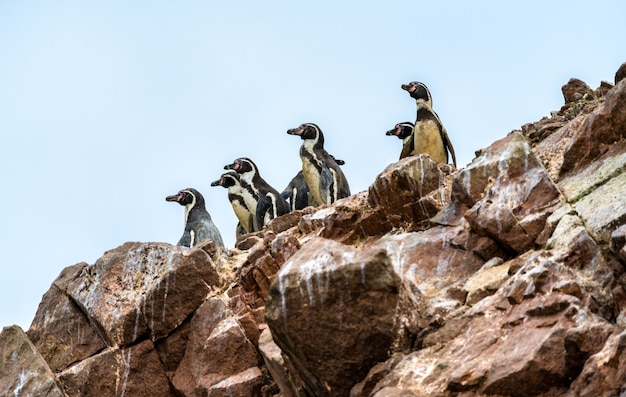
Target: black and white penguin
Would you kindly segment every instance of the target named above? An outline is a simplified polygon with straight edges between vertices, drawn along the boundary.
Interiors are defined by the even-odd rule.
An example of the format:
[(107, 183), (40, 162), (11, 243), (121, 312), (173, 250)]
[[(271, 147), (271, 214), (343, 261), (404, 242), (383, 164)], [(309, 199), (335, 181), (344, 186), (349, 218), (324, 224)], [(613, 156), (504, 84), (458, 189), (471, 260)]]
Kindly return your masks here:
[(271, 220), (289, 212), (289, 205), (278, 191), (271, 186), (262, 178), (256, 165), (251, 159), (243, 157), (238, 159), (223, 168), (233, 170), (240, 174), (240, 183), (244, 189), (250, 189), (251, 193), (256, 194), (256, 205), (254, 205), (256, 217), (255, 218), (259, 231)]
[(402, 84), (401, 88), (409, 93), (411, 97), (416, 100), (417, 110), (417, 115), (413, 133), (414, 145), (413, 154), (425, 153), (429, 154), (434, 161), (441, 163), (448, 163), (448, 152), (450, 152), (454, 166), (456, 167), (456, 159), (453, 147), (447, 134), (446, 130), (438, 116), (434, 111), (432, 107), (432, 98), (429, 90), (425, 84), (415, 81), (408, 84)]
[(320, 204), (331, 204), (340, 199), (350, 196), (350, 189), (346, 178), (336, 161), (324, 148), (324, 137), (322, 131), (316, 124), (310, 123), (305, 123), (296, 128), (288, 129), (287, 134), (299, 136), (304, 141), (300, 149), (300, 155), (302, 162), (302, 169), (304, 177), (315, 201)]
[[(310, 193), (310, 190), (305, 180), (303, 171), (301, 169), (281, 193), (282, 197), (289, 203), (291, 211), (300, 210), (308, 206), (315, 206), (319, 205)], [(339, 166), (345, 164), (344, 160), (334, 159)]]
[(291, 211), (299, 210), (311, 205), (315, 205), (311, 195), (310, 194), (310, 190), (307, 184), (302, 171), (299, 171), (293, 179), (289, 183), (281, 193), (281, 195), (288, 203)]
[(176, 202), (185, 207), (184, 215), (185, 223), (184, 233), (176, 245), (192, 247), (207, 239), (212, 239), (217, 246), (223, 247), (224, 245), (220, 232), (213, 222), (210, 215), (205, 208), (205, 201), (201, 193), (192, 188), (180, 190), (177, 195), (166, 196), (166, 201), (171, 202)]
[(250, 233), (258, 230), (256, 226), (255, 216), (256, 217), (255, 208), (248, 206), (252, 202), (250, 199), (246, 200), (246, 196), (250, 196), (255, 204), (256, 201), (251, 191), (245, 191), (241, 184), (241, 175), (234, 171), (230, 171), (221, 175), (220, 179), (211, 183), (211, 186), (221, 186), (227, 189), (230, 203), (242, 229), (237, 228), (236, 236), (238, 236), (246, 233)]
[(395, 125), (394, 129), (392, 129), (386, 132), (386, 136), (396, 136), (403, 141), (403, 145), (402, 150), (400, 155), (400, 159), (402, 159), (418, 153), (414, 153), (414, 141), (413, 137), (414, 123), (410, 122), (403, 122)]

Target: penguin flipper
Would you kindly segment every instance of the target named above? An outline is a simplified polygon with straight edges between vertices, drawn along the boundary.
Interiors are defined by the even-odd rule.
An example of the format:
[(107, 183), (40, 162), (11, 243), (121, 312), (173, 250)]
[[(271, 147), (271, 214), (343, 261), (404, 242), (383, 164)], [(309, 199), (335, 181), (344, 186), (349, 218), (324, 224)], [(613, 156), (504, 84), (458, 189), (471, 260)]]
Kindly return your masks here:
[(270, 213), (269, 214), (269, 218), (272, 219), (275, 217), (272, 210), (272, 203), (270, 199), (265, 195), (259, 195), (259, 199), (257, 203), (256, 214), (256, 221), (260, 231), (265, 226), (265, 222), (266, 214)]
[(447, 133), (445, 129), (445, 128), (442, 127), (441, 132), (441, 137), (444, 144), (444, 148), (448, 151), (449, 151), (452, 157), (454, 167), (456, 168), (457, 167), (455, 154), (454, 149)]
[(404, 144), (403, 145), (399, 160), (410, 156), (413, 155), (414, 147), (414, 140), (412, 135)]
[(326, 201), (324, 204), (329, 204), (333, 203), (336, 199), (336, 183), (332, 170), (326, 167), (323, 167), (320, 176), (320, 194), (322, 198)]
[(238, 222), (236, 226), (236, 230), (235, 235), (237, 240), (240, 236), (247, 234), (247, 233), (241, 222)]
[(176, 245), (179, 246), (191, 247), (191, 235), (189, 231), (187, 230), (185, 230), (182, 236), (179, 240)]

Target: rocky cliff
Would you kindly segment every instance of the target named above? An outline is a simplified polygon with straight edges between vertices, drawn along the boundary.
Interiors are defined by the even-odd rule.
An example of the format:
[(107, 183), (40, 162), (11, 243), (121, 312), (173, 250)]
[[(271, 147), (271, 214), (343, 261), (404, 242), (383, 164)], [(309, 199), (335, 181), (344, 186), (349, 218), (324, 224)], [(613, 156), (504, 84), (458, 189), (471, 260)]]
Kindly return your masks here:
[(227, 253), (209, 243), (190, 249), (159, 243), (127, 243), (106, 253), (92, 265), (81, 263), (64, 269), (44, 296), (29, 331), (5, 326), (0, 337), (0, 394), (19, 396), (450, 396), (615, 396), (626, 391), (626, 197), (626, 79), (594, 89), (573, 78), (562, 88), (566, 104), (548, 118), (524, 126), (479, 152), (467, 167), (457, 170), (420, 155), (391, 164), (367, 190), (329, 206), (307, 209), (275, 219), (266, 230), (247, 236)]

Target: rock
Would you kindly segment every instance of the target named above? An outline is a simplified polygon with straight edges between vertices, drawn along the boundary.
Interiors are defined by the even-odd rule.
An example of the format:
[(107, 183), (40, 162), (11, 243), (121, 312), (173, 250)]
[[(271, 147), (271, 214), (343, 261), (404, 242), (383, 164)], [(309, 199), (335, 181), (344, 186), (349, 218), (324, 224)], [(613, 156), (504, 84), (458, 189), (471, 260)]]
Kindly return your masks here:
[(67, 292), (96, 325), (110, 346), (120, 345), (124, 346), (143, 338), (147, 334), (156, 339), (164, 337), (183, 322), (186, 317), (199, 306), (213, 286), (219, 286), (219, 278), (208, 255), (203, 250), (175, 247), (168, 244), (150, 244), (128, 243), (108, 252), (93, 265), (85, 268), (81, 277), (69, 283)]
[(571, 78), (568, 83), (562, 86), (562, 91), (566, 105), (568, 103), (575, 102), (582, 99), (586, 96), (593, 96), (593, 91), (587, 84), (580, 80), (575, 78)]
[(385, 359), (394, 340), (395, 312), (399, 299), (400, 280), (394, 271), (389, 258), (383, 250), (360, 252), (330, 240), (316, 238), (307, 242), (284, 266), (272, 285), (266, 307), (266, 319), (276, 343), (289, 358), (306, 384), (307, 390), (317, 396), (346, 395), (354, 384), (377, 362)]
[(569, 178), (561, 184), (564, 194), (568, 196), (569, 201), (573, 202), (573, 206), (580, 215), (595, 240), (601, 243), (608, 243), (612, 232), (618, 227), (626, 223), (626, 202), (623, 198), (623, 194), (626, 190), (626, 173), (622, 173), (626, 168), (626, 152), (612, 160), (621, 162), (616, 175), (601, 182), (596, 186), (590, 186), (586, 189), (579, 184), (587, 185), (583, 181), (598, 180), (592, 176), (588, 179), (579, 176), (575, 178), (579, 183)]
[[(259, 364), (259, 357), (252, 341), (248, 339), (240, 323), (229, 308), (227, 296), (221, 295), (209, 299), (200, 306), (189, 323), (188, 339), (184, 355), (172, 380), (174, 387), (182, 394), (186, 396), (205, 396), (207, 392), (211, 395), (220, 395), (226, 384), (231, 385), (233, 391), (256, 387), (258, 379), (252, 381), (246, 371)], [(234, 379), (238, 379), (249, 386), (238, 385)], [(219, 383), (236, 376), (225, 383)], [(245, 376), (237, 375), (246, 372)]]
[(221, 381), (221, 382), (211, 386), (206, 392), (206, 394), (200, 394), (209, 397), (251, 396), (257, 396), (261, 395), (261, 390), (264, 384), (261, 371), (256, 367), (252, 367), (250, 368)]
[(528, 144), (520, 134), (512, 134), (506, 138), (493, 144), (477, 159), (455, 176), (453, 184), (453, 195), (471, 209), (465, 214), (473, 230), (480, 235), (486, 235), (513, 252), (521, 253), (533, 247), (536, 239), (543, 229), (546, 219), (559, 202), (560, 194), (557, 188), (550, 179), (544, 167), (532, 153)]
[(4, 327), (0, 335), (0, 396), (34, 396), (61, 397), (65, 396), (56, 384), (54, 375), (43, 358), (38, 352), (27, 336), (18, 325)]
[(493, 258), (500, 264), (496, 265), (489, 262), (484, 265), (479, 271), (474, 274), (464, 283), (463, 288), (467, 294), (465, 304), (472, 306), (484, 298), (491, 295), (496, 292), (505, 280), (509, 277), (510, 263), (501, 264), (502, 260), (501, 258)]
[(618, 334), (611, 335), (604, 345), (603, 349), (590, 357), (582, 372), (572, 384), (566, 396), (581, 397), (622, 395), (624, 391), (624, 379), (626, 379), (626, 330)]
[(128, 348), (109, 348), (65, 370), (58, 375), (65, 393), (69, 396), (91, 396), (104, 395), (108, 396), (167, 397), (175, 395), (170, 391), (169, 383), (151, 340), (147, 340)]
[(53, 371), (60, 371), (73, 363), (87, 358), (106, 347), (105, 342), (92, 327), (88, 319), (66, 293), (67, 286), (69, 282), (76, 279), (87, 265), (85, 262), (64, 269), (43, 297), (31, 326), (27, 333), (34, 345)]
[(611, 241), (610, 246), (612, 252), (620, 257), (625, 264), (626, 262), (626, 225), (622, 225), (611, 233)]
[(620, 66), (616, 72), (614, 80), (615, 85), (616, 85), (620, 82), (625, 78), (626, 78), (626, 62)]
[[(291, 366), (288, 366), (279, 347), (274, 342), (269, 328), (267, 328), (260, 334), (259, 345), (259, 350), (264, 360), (272, 377), (278, 385), (281, 393), (283, 397), (306, 396), (301, 379), (294, 381), (294, 376), (297, 376), (297, 370)], [(295, 382), (299, 386), (294, 386)], [(293, 390), (298, 390), (297, 392)]]
[(439, 164), (431, 160), (429, 156), (425, 154), (420, 155), (408, 157), (392, 164), (379, 175), (369, 189), (367, 199), (370, 206), (375, 209), (379, 208), (393, 227), (404, 227), (411, 224), (416, 224), (434, 216), (450, 202), (450, 193), (451, 183), (448, 177), (455, 168), (446, 164)]
[(580, 127), (568, 142), (564, 155), (561, 177), (572, 174), (598, 160), (605, 156), (612, 156), (616, 153), (621, 153), (625, 152), (626, 142), (624, 138), (626, 134), (626, 84), (623, 80), (607, 93), (604, 103), (587, 116)]

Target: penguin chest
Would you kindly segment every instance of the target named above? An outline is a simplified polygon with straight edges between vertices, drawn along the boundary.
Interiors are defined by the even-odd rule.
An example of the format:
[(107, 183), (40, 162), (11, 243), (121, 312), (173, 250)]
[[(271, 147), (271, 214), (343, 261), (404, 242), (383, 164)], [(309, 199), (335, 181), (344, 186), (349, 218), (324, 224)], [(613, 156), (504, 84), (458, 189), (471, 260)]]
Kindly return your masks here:
[(438, 124), (432, 120), (424, 120), (416, 123), (413, 136), (414, 140), (414, 149), (412, 154), (415, 155), (422, 153), (428, 153), (434, 161), (440, 163), (447, 163), (447, 153), (441, 137), (441, 132)]
[(302, 157), (302, 170), (307, 184), (310, 190), (310, 193), (315, 201), (318, 203), (325, 203), (321, 190), (321, 174), (319, 170), (318, 171), (319, 166), (310, 159), (306, 157)]
[(250, 222), (251, 217), (247, 207), (239, 201), (231, 201), (232, 208), (237, 218), (243, 227), (248, 233), (253, 231)]

